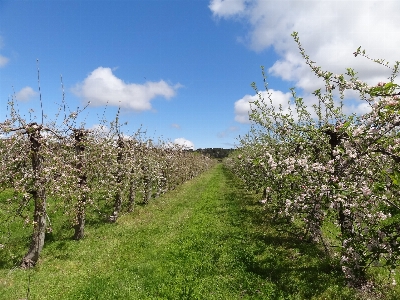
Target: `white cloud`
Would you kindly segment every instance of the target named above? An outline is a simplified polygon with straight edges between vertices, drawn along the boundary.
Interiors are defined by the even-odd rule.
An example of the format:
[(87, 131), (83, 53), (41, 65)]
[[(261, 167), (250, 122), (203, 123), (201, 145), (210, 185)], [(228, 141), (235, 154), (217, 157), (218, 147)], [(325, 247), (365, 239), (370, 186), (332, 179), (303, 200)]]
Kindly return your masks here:
[(109, 105), (118, 106), (136, 111), (151, 110), (151, 101), (155, 98), (159, 96), (169, 99), (175, 95), (177, 90), (181, 85), (172, 86), (162, 80), (158, 82), (153, 82), (149, 81), (143, 84), (126, 83), (122, 80), (116, 77), (112, 72), (111, 68), (107, 68), (99, 67), (92, 72), (84, 81), (76, 85), (72, 90), (76, 95), (82, 98), (86, 101), (90, 101), (93, 106)]
[[(265, 105), (270, 106), (270, 99), (272, 100), (272, 104), (275, 108), (275, 112), (280, 106), (282, 109), (282, 113), (287, 114), (291, 113), (294, 119), (297, 119), (296, 107), (291, 92), (284, 93), (281, 91), (269, 89), (269, 94), (265, 91), (260, 92), (260, 94), (252, 95), (246, 95), (242, 98), (236, 101), (234, 105), (235, 109), (235, 121), (246, 124), (250, 124), (249, 115), (251, 112), (251, 106), (254, 110), (256, 105), (249, 103), (260, 99), (259, 95), (261, 94), (261, 98), (264, 99)], [(353, 91), (347, 91), (344, 93), (348, 95), (348, 100), (344, 100), (343, 107), (343, 113), (347, 115), (355, 114), (360, 115), (367, 113), (371, 111), (371, 107), (368, 103), (357, 100), (357, 93)], [(307, 104), (309, 112), (312, 118), (317, 118), (317, 115), (312, 105), (318, 105), (318, 99), (313, 95), (307, 94), (303, 97), (303, 102)], [(340, 99), (334, 99), (335, 108), (340, 106)], [(223, 137), (227, 134), (224, 132), (219, 134), (219, 137)], [(259, 112), (260, 109), (256, 108)]]
[[(235, 113), (235, 121), (242, 123), (251, 123), (249, 119), (249, 113), (251, 113), (251, 103), (259, 99), (259, 94), (254, 95), (246, 95), (242, 98), (236, 101), (234, 105)], [(293, 95), (289, 92), (285, 93), (276, 90), (270, 89), (269, 92), (274, 106), (279, 107), (279, 105), (282, 105), (283, 111), (287, 113), (289, 107), (289, 103)], [(265, 91), (260, 92), (261, 96), (268, 105), (269, 103), (269, 94)], [(252, 108), (255, 108), (254, 104)]]
[(223, 17), (235, 15), (239, 14), (244, 11), (245, 5), (246, 0), (212, 0), (210, 3), (209, 7), (213, 13), (214, 16), (218, 16)]
[(250, 101), (253, 101), (257, 99), (257, 96), (253, 96), (247, 95), (241, 99), (235, 102), (234, 106), (235, 114), (235, 121), (239, 122), (240, 123), (250, 123), (249, 116), (250, 110)]
[[(106, 125), (104, 124), (93, 124), (92, 126), (88, 128), (89, 132), (90, 132), (96, 136), (107, 138), (112, 137), (115, 139), (119, 138), (117, 137), (119, 136)], [(124, 140), (130, 140), (134, 139), (134, 137), (123, 133), (124, 132), (120, 132), (120, 134)]]
[(364, 102), (363, 103), (355, 104), (348, 105), (344, 106), (343, 110), (345, 114), (350, 115), (354, 113), (361, 115), (371, 112), (371, 107), (368, 103)]
[(187, 149), (194, 149), (194, 146), (193, 142), (190, 141), (184, 138), (176, 138), (173, 143), (177, 145), (185, 147)]
[(171, 127), (178, 129), (181, 129), (181, 126), (178, 124), (174, 123), (170, 125), (172, 126)]
[[(227, 1), (211, 0), (209, 7), (213, 14), (221, 18), (230, 19), (240, 17), (241, 22), (245, 21), (250, 28), (246, 36), (240, 38), (251, 50), (260, 51), (272, 47), (280, 57), (268, 70), (269, 74), (276, 76), (284, 80), (294, 82), (295, 86), (303, 89), (305, 97), (314, 90), (323, 87), (322, 82), (311, 71), (302, 58), (296, 44), (291, 36), (292, 31), (297, 31), (303, 47), (310, 58), (325, 70), (338, 74), (345, 73), (347, 68), (354, 68), (362, 80), (373, 86), (380, 81), (386, 81), (392, 71), (363, 57), (354, 57), (353, 53), (360, 45), (372, 59), (383, 58), (390, 62), (391, 67), (400, 58), (398, 52), (400, 45), (400, 19), (397, 15), (400, 10), (400, 1), (394, 0), (342, 0), (332, 1), (310, 0), (293, 0), (277, 1), (251, 0), (235, 2), (237, 9), (229, 12)], [(348, 111), (357, 112), (358, 108), (350, 105)], [(244, 102), (237, 104), (243, 108)]]
[(23, 88), (15, 94), (15, 98), (20, 101), (28, 101), (37, 95), (37, 91), (36, 93), (31, 87), (27, 86)]
[[(9, 58), (6, 57), (0, 54), (0, 68), (5, 66), (9, 61)], [(4, 44), (3, 39), (0, 35), (0, 49), (3, 48)]]
[(0, 56), (0, 67), (4, 67), (9, 61), (9, 60), (8, 58), (1, 55)]

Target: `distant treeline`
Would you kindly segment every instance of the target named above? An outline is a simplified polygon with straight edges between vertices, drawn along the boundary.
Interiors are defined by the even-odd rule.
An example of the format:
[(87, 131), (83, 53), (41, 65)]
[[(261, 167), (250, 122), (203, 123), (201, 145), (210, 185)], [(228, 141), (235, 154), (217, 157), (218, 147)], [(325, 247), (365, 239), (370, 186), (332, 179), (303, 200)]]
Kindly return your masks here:
[(205, 148), (203, 149), (199, 148), (201, 149), (197, 149), (193, 152), (197, 152), (210, 157), (211, 158), (222, 159), (228, 156), (234, 149), (215, 148)]

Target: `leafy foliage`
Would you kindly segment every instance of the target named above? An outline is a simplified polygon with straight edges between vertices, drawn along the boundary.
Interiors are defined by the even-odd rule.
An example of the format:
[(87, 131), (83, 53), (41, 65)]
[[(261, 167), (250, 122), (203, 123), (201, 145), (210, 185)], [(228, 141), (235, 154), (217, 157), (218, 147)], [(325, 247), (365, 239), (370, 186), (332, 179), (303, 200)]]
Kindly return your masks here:
[[(302, 98), (296, 96), (296, 91), (292, 89), (293, 100), (288, 103), (288, 110), (284, 111), (282, 106), (276, 107), (269, 92), (265, 75), (263, 70), (267, 99), (263, 98), (263, 94), (253, 85), (260, 98), (252, 103), (252, 111), (249, 117), (253, 124), (251, 132), (240, 140), (241, 145), (237, 152), (226, 160), (226, 164), (247, 183), (249, 189), (263, 189), (265, 197), (262, 201), (275, 209), (278, 216), (284, 216), (293, 223), (302, 224), (304, 237), (323, 245), (327, 256), (333, 258), (337, 257), (336, 263), (340, 265), (350, 285), (358, 287), (370, 287), (374, 284), (368, 280), (367, 271), (373, 266), (387, 267), (393, 274), (400, 257), (400, 227), (398, 222), (400, 213), (399, 192), (400, 173), (399, 138), (400, 114), (399, 96), (397, 92), (400, 86), (393, 81), (397, 77), (399, 61), (393, 67), (389, 83), (379, 83), (372, 87), (359, 80), (355, 71), (349, 68), (345, 74), (335, 74), (323, 70), (312, 62), (302, 47), (297, 32), (292, 35), (297, 43), (301, 54), (316, 76), (325, 80), (325, 94), (319, 89), (312, 93), (318, 98), (318, 106), (306, 107)], [(352, 115), (348, 116), (343, 113), (343, 102), (335, 98), (334, 90), (338, 90), (342, 100), (346, 90), (353, 90), (359, 93), (360, 99), (370, 105), (371, 111), (361, 116)], [(335, 224), (337, 229), (332, 239), (324, 231), (326, 224)], [(355, 53), (367, 57), (360, 47)], [(373, 61), (383, 64), (379, 59)]]
[[(2, 215), (1, 223), (6, 223), (16, 218), (21, 218), (24, 224), (30, 224), (33, 230), (30, 249), (21, 262), (21, 268), (32, 268), (37, 262), (45, 241), (45, 235), (52, 232), (51, 211), (63, 210), (70, 220), (71, 224), (75, 229), (74, 239), (78, 240), (83, 238), (86, 218), (86, 209), (89, 205), (99, 212), (104, 221), (116, 222), (125, 205), (130, 213), (134, 210), (136, 197), (141, 196), (145, 205), (153, 198), (195, 177), (215, 164), (213, 160), (205, 156), (192, 153), (178, 146), (159, 140), (157, 146), (140, 131), (131, 136), (121, 134), (118, 111), (115, 121), (108, 123), (103, 119), (102, 125), (95, 129), (85, 129), (83, 124), (76, 126), (77, 119), (82, 110), (68, 114), (63, 110), (56, 115), (56, 119), (63, 113), (64, 117), (60, 125), (56, 120), (44, 123), (43, 113), (41, 123), (27, 121), (18, 113), (13, 99), (9, 103), (9, 119), (0, 123), (0, 186), (2, 190), (12, 191), (12, 195), (4, 201), (7, 205), (6, 214)], [(0, 235), (0, 244), (3, 249), (8, 248), (6, 235)], [(48, 198), (57, 199), (50, 210), (48, 206)], [(111, 211), (106, 212), (101, 209), (105, 202)]]

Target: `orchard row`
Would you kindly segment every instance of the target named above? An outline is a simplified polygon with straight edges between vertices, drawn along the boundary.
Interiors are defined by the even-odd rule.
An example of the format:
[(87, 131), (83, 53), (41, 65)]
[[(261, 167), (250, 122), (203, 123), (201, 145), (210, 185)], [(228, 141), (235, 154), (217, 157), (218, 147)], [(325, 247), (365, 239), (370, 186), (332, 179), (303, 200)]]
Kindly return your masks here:
[[(307, 107), (302, 98), (297, 97), (292, 88), (293, 100), (289, 101), (287, 110), (275, 105), (266, 85), (266, 93), (257, 92), (260, 97), (253, 103), (250, 118), (253, 122), (252, 131), (240, 140), (241, 146), (225, 163), (246, 182), (250, 190), (264, 190), (264, 198), (261, 202), (275, 210), (276, 214), (303, 228), (302, 232), (311, 240), (322, 245), (333, 262), (340, 265), (350, 285), (361, 287), (369, 284), (368, 270), (372, 267), (388, 267), (392, 274), (399, 263), (400, 251), (400, 120), (400, 100), (397, 91), (399, 87), (394, 82), (398, 72), (399, 61), (395, 64), (388, 82), (371, 86), (359, 80), (352, 69), (347, 69), (346, 75), (338, 75), (321, 70), (306, 54), (299, 41), (297, 33), (292, 34), (305, 61), (317, 76), (325, 81), (325, 93), (318, 89), (314, 93), (317, 99), (312, 107)], [(370, 112), (360, 116), (343, 114), (343, 100), (346, 89), (357, 92), (361, 100), (370, 105)], [(353, 54), (368, 57), (360, 48)], [(388, 66), (381, 59), (375, 62)]]
[[(121, 133), (117, 118), (115, 123), (92, 130), (88, 130), (82, 127), (76, 127), (77, 113), (64, 118), (62, 126), (40, 124), (36, 122), (28, 122), (21, 118), (10, 102), (11, 118), (0, 124), (0, 184), (2, 190), (12, 191), (13, 196), (6, 200), (7, 212), (3, 225), (18, 216), (22, 218), (26, 224), (31, 224), (33, 229), (29, 250), (20, 263), (21, 268), (30, 268), (36, 264), (45, 241), (46, 232), (52, 232), (48, 208), (48, 199), (55, 199), (72, 221), (74, 232), (73, 238), (78, 240), (84, 237), (87, 206), (96, 209), (101, 201), (106, 201), (112, 209), (103, 217), (104, 221), (116, 222), (124, 207), (129, 213), (134, 210), (136, 199), (139, 195), (142, 203), (147, 204), (152, 197), (156, 197), (167, 191), (175, 189), (178, 185), (198, 175), (213, 165), (214, 160), (171, 143), (160, 141), (156, 144), (139, 132), (132, 136), (126, 136)], [(7, 247), (7, 242), (0, 240), (2, 248)], [(4, 231), (0, 236), (5, 239)]]

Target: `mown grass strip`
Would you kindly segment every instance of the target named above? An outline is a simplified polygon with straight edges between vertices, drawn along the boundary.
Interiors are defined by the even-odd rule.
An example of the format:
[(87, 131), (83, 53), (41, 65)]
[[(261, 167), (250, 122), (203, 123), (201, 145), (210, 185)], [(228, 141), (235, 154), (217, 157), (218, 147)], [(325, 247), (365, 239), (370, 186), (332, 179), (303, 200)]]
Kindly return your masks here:
[(0, 299), (17, 299), (27, 297), (29, 287), (29, 299), (352, 299), (354, 292), (344, 286), (344, 280), (339, 270), (334, 269), (323, 259), (324, 255), (315, 245), (297, 240), (271, 226), (271, 215), (258, 203), (256, 195), (247, 193), (237, 181), (220, 164), (210, 171), (155, 200), (147, 206), (139, 206), (134, 213), (121, 217), (117, 224), (89, 225), (86, 230), (87, 238), (78, 242), (66, 238), (46, 243), (39, 265), (31, 271), (0, 269)]

